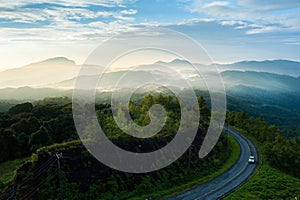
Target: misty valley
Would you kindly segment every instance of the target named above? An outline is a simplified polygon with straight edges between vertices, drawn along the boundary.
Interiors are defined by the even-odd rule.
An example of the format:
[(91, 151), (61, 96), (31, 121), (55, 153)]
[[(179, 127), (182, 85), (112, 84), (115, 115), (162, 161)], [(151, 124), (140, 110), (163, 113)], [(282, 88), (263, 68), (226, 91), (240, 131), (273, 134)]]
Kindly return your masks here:
[[(72, 93), (79, 67), (72, 61), (65, 58), (55, 58), (16, 69), (1, 72), (0, 107), (0, 180), (1, 199), (151, 199), (168, 198), (206, 183), (221, 175), (233, 167), (240, 156), (241, 148), (235, 139), (224, 130), (214, 148), (206, 157), (199, 159), (198, 154), (211, 120), (211, 93), (205, 90), (205, 81), (200, 77), (196, 77), (189, 68), (189, 64), (179, 59), (168, 62), (159, 62), (142, 66), (130, 73), (128, 78), (153, 76), (157, 79), (163, 79), (167, 85), (176, 82), (176, 76), (165, 78), (168, 72), (158, 67), (156, 71), (150, 70), (156, 66), (167, 65), (174, 68), (189, 78), (197, 98), (201, 118), (196, 136), (188, 150), (177, 160), (167, 167), (157, 171), (139, 174), (122, 172), (113, 169), (99, 162), (82, 143), (75, 128), (72, 110)], [(227, 98), (227, 109), (225, 126), (236, 130), (251, 140), (258, 150), (257, 166), (251, 179), (225, 199), (240, 199), (246, 196), (250, 197), (255, 187), (256, 196), (262, 199), (288, 199), (292, 197), (299, 197), (300, 175), (298, 166), (300, 162), (300, 120), (300, 95), (299, 91), (300, 79), (298, 75), (300, 63), (288, 61), (279, 60), (277, 61), (251, 62), (242, 62), (229, 65), (217, 65), (224, 82)], [(137, 125), (144, 126), (150, 123), (149, 110), (154, 104), (161, 104), (166, 110), (167, 115), (164, 127), (153, 137), (142, 139), (127, 135), (118, 127), (112, 114), (111, 95), (116, 89), (121, 95), (128, 91), (112, 87), (127, 71), (122, 69), (118, 71), (109, 71), (102, 76), (103, 82), (96, 91), (95, 100), (95, 110), (99, 124), (113, 144), (130, 152), (145, 153), (157, 150), (169, 144), (174, 138), (179, 127), (181, 114), (179, 101), (172, 91), (162, 87), (152, 88), (148, 86), (147, 91), (136, 91), (129, 101), (130, 117), (123, 113), (124, 104), (117, 112), (119, 118), (125, 122), (131, 117)], [(89, 135), (97, 134), (93, 125), (85, 129)], [(188, 93), (188, 88), (171, 88), (182, 94)], [(201, 72), (211, 67), (198, 64), (194, 64)], [(264, 190), (260, 189), (267, 180), (272, 180)], [(59, 77), (54, 75), (58, 69), (64, 72)], [(126, 87), (130, 88), (135, 83), (128, 82)], [(92, 75), (86, 75), (78, 79), (85, 79)], [(211, 73), (203, 73), (208, 79)], [(282, 65), (286, 66), (286, 71), (282, 70)], [(47, 76), (43, 77), (45, 72), (47, 68)], [(15, 77), (13, 80), (6, 77)], [(27, 78), (23, 79), (24, 74)]]

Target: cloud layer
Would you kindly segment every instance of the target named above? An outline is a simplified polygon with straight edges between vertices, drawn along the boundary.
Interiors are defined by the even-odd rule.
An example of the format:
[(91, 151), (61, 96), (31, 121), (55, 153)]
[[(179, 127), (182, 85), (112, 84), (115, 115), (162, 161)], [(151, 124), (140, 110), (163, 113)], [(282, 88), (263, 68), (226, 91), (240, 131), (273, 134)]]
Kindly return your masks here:
[[(241, 20), (249, 21), (249, 24), (243, 24), (243, 26), (239, 26), (239, 28), (251, 28), (251, 30), (248, 30), (244, 33), (249, 34), (255, 34), (271, 32), (288, 32), (286, 31), (295, 32), (300, 32), (300, 1), (296, 0), (287, 1), (275, 0), (240, 0), (236, 2), (230, 1), (217, 1), (199, 0), (195, 0), (191, 2), (189, 8), (190, 12), (202, 13), (203, 14), (214, 19), (226, 20), (239, 22)], [(232, 25), (230, 24), (226, 23), (222, 25)]]
[[(274, 40), (279, 45), (290, 45), (291, 54), (295, 51), (295, 47), (300, 45), (300, 0), (294, 0), (285, 1), (279, 0), (201, 0), (84, 0), (80, 1), (66, 0), (36, 0), (28, 1), (22, 0), (8, 1), (0, 0), (0, 43), (2, 47), (0, 51), (5, 57), (0, 64), (0, 68), (12, 65), (11, 58), (15, 56), (19, 58), (13, 60), (21, 60), (28, 57), (38, 58), (37, 54), (42, 54), (40, 48), (44, 49), (44, 57), (55, 55), (61, 53), (81, 62), (86, 55), (102, 41), (118, 33), (133, 30), (138, 27), (151, 26), (168, 27), (193, 36), (199, 41), (218, 48), (227, 48), (223, 45), (236, 44), (262, 43), (269, 49), (274, 48)], [(226, 40), (216, 46), (216, 39), (221, 38), (226, 34)], [(21, 49), (30, 49), (30, 51), (21, 51)], [(246, 55), (240, 55), (241, 59)], [(83, 56), (82, 52), (87, 52)]]

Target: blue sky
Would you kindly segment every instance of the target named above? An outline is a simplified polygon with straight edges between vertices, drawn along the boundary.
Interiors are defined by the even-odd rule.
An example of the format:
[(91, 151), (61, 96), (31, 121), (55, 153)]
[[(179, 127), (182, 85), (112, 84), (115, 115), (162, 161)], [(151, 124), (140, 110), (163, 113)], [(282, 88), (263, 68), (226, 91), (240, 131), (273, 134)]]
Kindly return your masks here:
[(1, 46), (0, 51), (1, 58), (0, 69), (16, 67), (55, 56), (64, 56), (74, 60), (78, 63), (82, 63), (92, 50), (98, 46), (102, 41), (118, 33), (132, 30), (137, 27), (146, 26), (155, 26), (173, 29), (188, 35), (202, 44), (214, 62), (225, 63), (243, 60), (288, 59), (300, 61), (300, 0), (234, 0), (230, 1), (188, 0), (85, 0), (78, 1), (64, 0), (51, 1), (41, 0), (27, 1), (23, 0), (7, 1), (0, 0), (0, 42)]

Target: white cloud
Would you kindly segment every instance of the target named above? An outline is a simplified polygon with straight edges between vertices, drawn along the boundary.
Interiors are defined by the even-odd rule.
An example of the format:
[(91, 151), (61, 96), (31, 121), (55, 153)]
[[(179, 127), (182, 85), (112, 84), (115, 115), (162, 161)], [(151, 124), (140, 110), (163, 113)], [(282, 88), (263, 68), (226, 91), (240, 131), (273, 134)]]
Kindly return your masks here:
[(257, 10), (280, 10), (287, 9), (300, 8), (300, 1), (298, 0), (239, 0), (238, 3), (240, 5), (244, 7), (246, 7)]
[(126, 10), (111, 12), (113, 11), (92, 11), (87, 9), (81, 8), (59, 8), (55, 8), (47, 9), (30, 9), (26, 8), (13, 10), (9, 11), (2, 11), (0, 16), (0, 20), (9, 20), (12, 22), (17, 22), (30, 23), (40, 21), (49, 21), (49, 22), (57, 20), (80, 20), (83, 18), (87, 19), (91, 19), (101, 17), (107, 18), (110, 17), (126, 21), (132, 21), (135, 19), (132, 17), (128, 17), (123, 15), (132, 15), (137, 12), (134, 10)]
[(221, 20), (223, 21), (219, 21), (219, 24), (223, 26), (231, 26), (235, 29), (245, 29), (253, 26), (253, 24), (252, 23), (248, 21), (234, 20)]
[(138, 11), (133, 9), (128, 9), (130, 10), (123, 10), (119, 13), (126, 15), (132, 15), (137, 14)]
[(21, 22), (26, 23), (40, 21), (44, 21), (48, 18), (46, 14), (42, 12), (38, 9), (21, 9), (23, 10), (6, 11), (2, 11), (0, 17), (0, 21), (1, 19), (6, 20), (10, 20), (14, 22)]
[[(101, 40), (106, 37), (110, 37), (114, 34), (129, 30), (131, 25), (130, 24), (136, 19), (132, 16), (138, 12), (132, 9), (126, 9), (122, 6), (123, 10), (115, 9), (109, 9), (112, 11), (98, 10), (92, 10), (87, 7), (76, 8), (74, 7), (59, 7), (59, 6), (35, 8), (25, 8), (21, 6), (26, 4), (28, 1), (19, 0), (12, 2), (6, 2), (2, 1), (2, 6), (7, 6), (7, 8), (1, 9), (0, 22), (5, 26), (0, 29), (0, 37), (6, 39), (0, 41), (3, 43), (22, 41), (26, 41), (30, 42), (35, 41), (69, 41), (96, 40)], [(119, 5), (122, 3), (129, 1), (127, 0), (112, 1), (108, 0), (98, 1), (80, 1), (79, 5), (97, 4), (98, 5), (105, 3)], [(55, 2), (56, 4), (65, 5), (70, 5), (74, 6), (74, 1), (60, 0)], [(29, 26), (22, 26), (14, 25), (13, 28), (8, 28), (11, 23), (27, 23)], [(42, 3), (47, 1), (39, 0), (31, 1), (31, 3)], [(82, 21), (86, 19), (86, 23)], [(103, 22), (101, 18), (105, 19)]]
[(34, 4), (51, 3), (59, 5), (68, 6), (83, 6), (83, 7), (91, 5), (96, 5), (110, 7), (118, 6), (120, 7), (124, 7), (124, 4), (128, 3), (132, 3), (136, 1), (134, 0), (82, 0), (78, 1), (70, 0), (56, 0), (58, 1), (50, 0), (31, 0), (29, 3), (28, 0), (16, 0), (12, 1), (0, 0), (0, 4), (2, 8), (13, 8), (23, 6), (29, 4)]
[(120, 32), (125, 32), (131, 30), (131, 26), (123, 23), (119, 20), (106, 23), (102, 22), (94, 22), (86, 25), (73, 22), (66, 20), (61, 19), (57, 19), (53, 24), (42, 27), (36, 28), (0, 28), (0, 38), (5, 38), (5, 40), (1, 40), (1, 45), (7, 44), (22, 43), (40, 42), (45, 42), (58, 43), (81, 41), (87, 42), (89, 40), (94, 40), (100, 42)]
[(234, 19), (232, 20), (243, 19), (248, 18), (254, 15), (253, 11), (249, 10), (240, 10), (240, 9), (233, 6), (227, 1), (215, 1), (213, 2), (205, 0), (196, 0), (192, 3), (190, 7), (190, 11), (193, 12), (203, 13), (215, 18), (220, 18), (228, 20)]
[[(286, 9), (291, 9), (300, 8), (300, 1), (298, 0), (285, 1), (281, 0), (239, 0), (237, 5), (230, 1), (213, 1), (213, 2), (206, 0), (194, 0), (190, 7), (190, 11), (200, 13), (205, 15), (216, 20), (220, 20), (220, 24), (223, 25), (232, 26), (236, 29), (252, 28), (252, 30), (248, 30), (244, 33), (249, 34), (253, 34), (275, 32), (280, 31), (280, 32), (284, 31), (288, 32), (295, 31), (300, 32), (300, 16), (299, 12), (287, 12)], [(249, 26), (249, 24), (257, 24), (260, 28)], [(239, 23), (242, 21), (252, 22), (250, 23)], [(282, 10), (284, 12), (279, 12)]]
[(227, 6), (230, 4), (228, 2), (222, 1), (212, 1), (214, 2), (207, 3), (203, 5), (203, 8), (207, 8), (215, 6)]
[(280, 30), (280, 28), (272, 26), (266, 26), (262, 27), (256, 28), (246, 31), (246, 34), (250, 34), (248, 35), (254, 34), (258, 34), (272, 32), (276, 30), (276, 31)]
[(235, 20), (225, 20), (220, 22), (221, 25), (226, 26), (227, 24), (227, 26), (242, 25), (246, 25), (247, 23), (243, 21)]

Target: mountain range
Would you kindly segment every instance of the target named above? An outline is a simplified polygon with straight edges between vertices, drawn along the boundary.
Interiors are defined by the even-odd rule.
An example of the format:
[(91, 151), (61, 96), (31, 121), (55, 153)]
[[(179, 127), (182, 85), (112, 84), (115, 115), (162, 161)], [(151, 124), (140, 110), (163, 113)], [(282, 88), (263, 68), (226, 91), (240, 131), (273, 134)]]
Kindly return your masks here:
[(27, 86), (32, 87), (62, 81), (66, 79), (75, 77), (79, 70), (79, 66), (75, 64), (75, 62), (63, 57), (57, 57), (59, 58), (54, 58), (39, 62), (31, 64), (21, 67), (7, 70), (0, 72), (0, 88), (6, 88), (10, 87), (14, 88)]
[[(57, 57), (18, 68), (11, 69), (0, 72), (0, 99), (39, 98), (47, 95), (47, 90), (49, 96), (61, 95), (71, 94), (65, 90), (72, 90), (77, 79), (78, 80), (87, 82), (90, 78), (97, 78), (96, 76), (88, 73), (78, 75), (81, 66), (77, 64), (73, 61), (63, 57)], [(300, 89), (300, 62), (284, 60), (275, 60), (271, 61), (247, 61), (224, 65), (216, 64), (223, 79), (227, 92), (240, 92), (246, 88), (255, 88), (268, 91), (277, 92), (292, 92), (299, 93)], [(160, 61), (152, 64), (135, 66), (126, 69), (112, 70), (104, 73), (100, 80), (99, 89), (107, 91), (108, 90), (119, 89), (114, 87), (120, 80), (125, 79), (120, 85), (124, 88), (134, 87), (137, 82), (155, 82), (163, 83), (170, 86), (175, 85), (179, 88), (182, 84), (180, 81), (180, 76), (184, 79), (188, 79), (193, 87), (200, 89), (206, 89), (205, 81), (188, 62), (177, 59), (170, 62), (164, 62)], [(210, 72), (214, 67), (195, 63), (194, 65), (200, 73), (204, 72), (206, 78), (214, 78)], [(100, 67), (90, 65), (82, 67), (88, 67), (93, 70)]]
[(216, 64), (217, 67), (222, 71), (232, 70), (239, 71), (247, 71), (266, 72), (273, 73), (277, 74), (286, 75), (297, 77), (300, 76), (300, 66), (299, 62), (287, 60), (267, 60), (263, 61), (243, 61), (230, 64)]
[[(189, 62), (177, 59), (170, 62), (166, 62), (160, 61), (152, 64), (135, 66), (108, 71), (101, 76), (98, 88), (99, 93), (96, 98), (108, 101), (110, 93), (106, 91), (121, 90), (125, 93), (127, 88), (136, 87), (136, 82), (142, 82), (163, 83), (174, 91), (174, 89), (185, 89), (180, 78), (189, 80), (191, 86), (196, 89), (204, 91), (209, 103), (209, 95), (207, 95), (206, 83), (203, 77), (215, 80), (216, 76), (211, 73), (216, 65), (223, 80), (226, 91), (228, 102), (228, 109), (245, 111), (253, 116), (263, 115), (269, 123), (276, 124), (285, 132), (291, 135), (295, 135), (295, 130), (298, 129), (295, 125), (300, 123), (300, 81), (300, 62), (284, 60), (262, 61), (246, 61), (230, 64), (223, 65), (219, 64), (211, 65), (204, 65), (193, 63), (194, 69)], [(105, 69), (98, 66), (89, 65), (85, 65), (90, 71), (86, 70), (84, 74), (78, 75), (81, 65), (77, 65), (74, 61), (62, 57), (50, 59), (18, 68), (0, 71), (0, 107), (2, 102), (7, 106), (12, 100), (23, 101), (33, 101), (42, 99), (46, 97), (71, 97), (75, 82), (79, 80), (89, 84), (89, 80), (98, 80), (98, 76), (93, 75), (93, 72)], [(144, 85), (148, 91), (153, 90), (151, 86)], [(163, 88), (155, 88), (156, 92)], [(199, 72), (194, 72), (196, 68)], [(126, 80), (121, 83), (120, 80)], [(143, 90), (136, 90), (139, 92)]]

